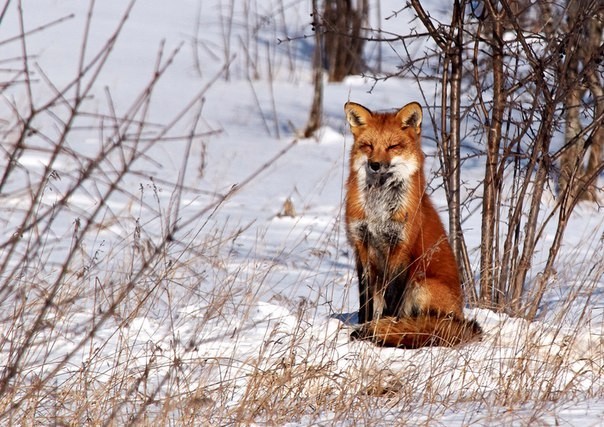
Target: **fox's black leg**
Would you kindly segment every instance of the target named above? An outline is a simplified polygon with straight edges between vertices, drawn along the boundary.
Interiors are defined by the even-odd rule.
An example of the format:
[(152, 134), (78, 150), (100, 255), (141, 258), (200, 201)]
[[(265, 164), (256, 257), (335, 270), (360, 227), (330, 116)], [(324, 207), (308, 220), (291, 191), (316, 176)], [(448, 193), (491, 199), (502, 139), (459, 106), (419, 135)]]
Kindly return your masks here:
[(359, 259), (357, 261), (357, 270), (359, 289), (359, 305), (358, 322), (361, 324), (372, 320), (373, 316), (373, 299), (371, 299), (368, 275)]
[(384, 316), (399, 316), (403, 307), (407, 281), (406, 273), (402, 272), (394, 276), (386, 286), (385, 293), (385, 303)]

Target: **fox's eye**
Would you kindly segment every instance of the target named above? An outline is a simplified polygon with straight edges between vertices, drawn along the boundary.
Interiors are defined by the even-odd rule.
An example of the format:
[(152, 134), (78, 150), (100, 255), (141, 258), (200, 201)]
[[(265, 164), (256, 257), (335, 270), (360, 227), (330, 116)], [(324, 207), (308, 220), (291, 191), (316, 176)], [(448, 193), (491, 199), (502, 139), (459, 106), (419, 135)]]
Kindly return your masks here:
[(369, 151), (373, 150), (373, 148), (372, 144), (368, 143), (361, 143), (360, 145), (360, 149), (363, 150)]
[(387, 147), (387, 150), (398, 149), (402, 148), (401, 147), (401, 144), (392, 144)]

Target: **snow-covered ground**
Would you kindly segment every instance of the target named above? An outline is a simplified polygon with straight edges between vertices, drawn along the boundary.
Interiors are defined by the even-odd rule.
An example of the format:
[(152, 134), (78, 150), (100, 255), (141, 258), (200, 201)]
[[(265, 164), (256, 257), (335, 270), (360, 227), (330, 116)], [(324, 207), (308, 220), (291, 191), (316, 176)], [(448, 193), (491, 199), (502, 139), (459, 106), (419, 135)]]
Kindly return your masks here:
[[(343, 104), (349, 99), (380, 110), (423, 99), (415, 80), (395, 78), (377, 82), (357, 76), (324, 88), (324, 125), (315, 139), (298, 139), (295, 132), (306, 124), (312, 97), (311, 70), (312, 39), (309, 35), (310, 6), (308, 1), (146, 0), (135, 3), (118, 38), (83, 105), (90, 116), (77, 118), (56, 158), (52, 150), (70, 112), (59, 104), (33, 121), (38, 134), (30, 135), (9, 180), (0, 191), (2, 318), (0, 325), (0, 363), (5, 378), (30, 330), (33, 335), (0, 399), (2, 423), (122, 424), (127, 422), (212, 425), (243, 424), (311, 425), (472, 424), (600, 425), (604, 416), (604, 278), (604, 216), (592, 206), (579, 206), (572, 218), (557, 266), (558, 274), (543, 299), (539, 320), (532, 323), (486, 310), (466, 309), (485, 329), (484, 341), (459, 348), (384, 349), (348, 339), (358, 303), (351, 253), (343, 232), (341, 207), (351, 139), (343, 121)], [(17, 58), (26, 49), (30, 56), (34, 106), (38, 108), (78, 76), (81, 58), (89, 62), (110, 39), (128, 6), (119, 0), (96, 1), (88, 30), (86, 25), (90, 4), (74, 0), (22, 2), (25, 31), (66, 16), (66, 20), (5, 44), (2, 58)], [(25, 116), (29, 108), (26, 86), (17, 82), (3, 92), (2, 110), (7, 130), (19, 110)], [(463, 223), (473, 262), (478, 263), (480, 217), (474, 213)], [(0, 41), (20, 34), (18, 7), (11, 4), (0, 26)], [(85, 168), (110, 146), (116, 148), (94, 170), (94, 177), (64, 199)], [(146, 111), (139, 106), (159, 64), (165, 64), (174, 52), (174, 59), (155, 85)], [(107, 142), (113, 128), (127, 128), (127, 135), (137, 134), (137, 119), (147, 123), (138, 140)], [(439, 168), (428, 129), (425, 146), (428, 176)], [(397, 32), (412, 24), (404, 11), (382, 23)], [(50, 214), (38, 226), (20, 231), (31, 206), (36, 215)], [(15, 141), (4, 129), (1, 157), (4, 170)], [(465, 170), (464, 181), (478, 181), (484, 169), (480, 163)], [(436, 180), (433, 199), (446, 217), (446, 201)], [(3, 72), (6, 81), (14, 79), (20, 60), (12, 59)], [(398, 56), (384, 47), (385, 68), (395, 69)], [(110, 189), (122, 165), (129, 165), (115, 192)], [(80, 228), (99, 206), (91, 226), (79, 241)], [(282, 215), (286, 200), (293, 202), (295, 216)], [(399, 2), (383, 1), (382, 10), (400, 10)], [(44, 191), (35, 201), (30, 197), (41, 182)]]

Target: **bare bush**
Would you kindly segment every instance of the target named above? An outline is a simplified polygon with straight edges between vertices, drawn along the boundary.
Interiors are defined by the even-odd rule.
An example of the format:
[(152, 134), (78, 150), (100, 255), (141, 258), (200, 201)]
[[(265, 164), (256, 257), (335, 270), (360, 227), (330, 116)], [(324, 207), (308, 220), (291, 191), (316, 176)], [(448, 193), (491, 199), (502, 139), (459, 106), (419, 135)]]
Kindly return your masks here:
[[(602, 130), (601, 92), (602, 78), (600, 43), (602, 5), (598, 2), (579, 2), (571, 0), (556, 19), (560, 21), (566, 12), (570, 23), (555, 32), (549, 22), (536, 20), (541, 10), (537, 4), (520, 7), (520, 2), (486, 2), (480, 5), (464, 1), (455, 1), (451, 23), (439, 22), (415, 0), (410, 3), (426, 31), (417, 36), (431, 38), (445, 60), (437, 62), (431, 61), (431, 52), (423, 59), (409, 57), (409, 66), (402, 68), (418, 76), (415, 64), (431, 64), (441, 87), (441, 102), (433, 107), (442, 111), (441, 133), (436, 132), (449, 206), (451, 239), (466, 281), (466, 293), (472, 303), (534, 318), (547, 285), (553, 279), (556, 259), (573, 207), (589, 193), (589, 199), (598, 202), (596, 181), (604, 168), (599, 142)], [(480, 265), (478, 270), (472, 269), (461, 231), (460, 206), (468, 204), (476, 194), (482, 194)], [(478, 186), (461, 189), (461, 178), (464, 168), (459, 147), (463, 140), (485, 163), (484, 178)], [(582, 80), (591, 84), (591, 101), (580, 105), (579, 84)], [(544, 229), (554, 227), (555, 239), (545, 248), (541, 247)], [(539, 272), (535, 274), (535, 254), (545, 250), (549, 253)], [(582, 127), (576, 126), (579, 108), (583, 108), (590, 122)], [(553, 206), (545, 206), (542, 201), (547, 191), (554, 193), (557, 201)], [(583, 158), (590, 153), (589, 169), (583, 169)], [(567, 118), (565, 144), (559, 144)], [(560, 191), (556, 191), (555, 176), (560, 176)], [(479, 291), (474, 288), (474, 276), (479, 279)], [(433, 84), (417, 78), (419, 86)], [(535, 287), (526, 286), (538, 276)], [(571, 48), (581, 42), (586, 49)], [(580, 3), (581, 13), (572, 15)], [(462, 200), (461, 192), (468, 194), (468, 199)], [(562, 174), (556, 165), (561, 160)], [(579, 73), (578, 63), (583, 64)]]
[[(182, 218), (180, 193), (191, 147), (214, 132), (200, 129), (199, 117), (207, 87), (192, 96), (162, 125), (148, 119), (157, 86), (181, 48), (170, 51), (158, 47), (156, 68), (149, 71), (147, 83), (122, 113), (118, 113), (109, 88), (102, 89), (98, 82), (135, 2), (128, 4), (114, 30), (98, 50), (91, 52), (89, 28), (94, 17), (94, 2), (91, 2), (82, 39), (77, 72), (64, 86), (56, 85), (34, 61), (27, 47), (30, 34), (23, 27), (24, 13), (19, 3), (17, 15), (21, 20), (20, 36), (4, 41), (20, 46), (21, 57), (13, 59), (14, 77), (4, 88), (3, 111), (7, 112), (2, 127), (2, 177), (0, 181), (3, 226), (12, 231), (0, 241), (0, 286), (3, 334), (0, 340), (3, 368), (0, 380), (0, 417), (4, 422), (58, 424), (104, 419), (108, 424), (122, 418), (122, 409), (135, 399), (144, 383), (149, 405), (178, 367), (177, 361), (163, 362), (164, 377), (157, 383), (147, 383), (150, 369), (156, 369), (155, 350), (138, 359), (124, 330), (178, 274), (184, 260), (180, 231), (193, 217)], [(141, 176), (141, 166), (150, 160), (149, 154), (166, 142), (184, 145), (182, 175), (173, 180)], [(101, 396), (110, 389), (124, 400), (117, 406)], [(97, 334), (109, 325), (115, 326), (116, 336), (100, 338)], [(123, 366), (119, 371), (101, 374), (101, 364)], [(167, 205), (159, 193), (162, 187), (170, 189), (172, 196)], [(93, 100), (104, 95), (105, 108), (100, 113)], [(131, 367), (137, 372), (132, 382), (115, 374), (128, 375)], [(107, 356), (102, 350), (110, 341), (116, 353)], [(131, 421), (137, 420), (145, 407), (138, 405)], [(95, 141), (81, 139), (92, 132), (99, 136)], [(47, 24), (34, 31), (45, 31)]]

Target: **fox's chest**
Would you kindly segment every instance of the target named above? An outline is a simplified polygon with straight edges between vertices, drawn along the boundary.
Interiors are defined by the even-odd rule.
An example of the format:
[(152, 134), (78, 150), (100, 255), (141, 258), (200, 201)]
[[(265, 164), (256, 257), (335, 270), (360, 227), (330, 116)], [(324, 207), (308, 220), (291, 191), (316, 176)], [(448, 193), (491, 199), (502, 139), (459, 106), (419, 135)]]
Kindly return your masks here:
[(361, 202), (363, 206), (364, 218), (355, 220), (348, 224), (348, 232), (350, 240), (358, 242), (361, 241), (366, 246), (372, 247), (383, 252), (405, 240), (406, 228), (405, 214), (403, 215), (405, 200), (403, 191), (399, 188), (379, 188), (367, 189), (362, 194), (363, 198)]

